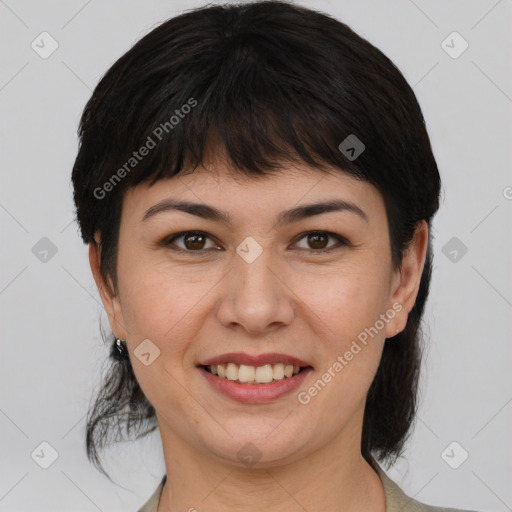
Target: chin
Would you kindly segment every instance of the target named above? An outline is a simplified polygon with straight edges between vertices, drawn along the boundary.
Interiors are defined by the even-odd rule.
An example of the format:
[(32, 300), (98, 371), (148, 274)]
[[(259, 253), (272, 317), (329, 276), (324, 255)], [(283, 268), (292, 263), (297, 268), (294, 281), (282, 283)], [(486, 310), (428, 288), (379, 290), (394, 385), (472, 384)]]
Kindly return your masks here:
[(304, 428), (291, 422), (285, 427), (283, 421), (286, 416), (281, 414), (280, 418), (270, 419), (261, 419), (256, 421), (252, 418), (242, 419), (238, 418), (222, 425), (226, 431), (219, 427), (222, 432), (217, 439), (218, 443), (212, 444), (212, 437), (205, 439), (206, 447), (214, 457), (221, 459), (225, 463), (240, 467), (257, 468), (274, 467), (292, 462), (300, 457), (298, 453), (303, 452), (302, 447), (308, 446), (308, 441), (305, 437)]

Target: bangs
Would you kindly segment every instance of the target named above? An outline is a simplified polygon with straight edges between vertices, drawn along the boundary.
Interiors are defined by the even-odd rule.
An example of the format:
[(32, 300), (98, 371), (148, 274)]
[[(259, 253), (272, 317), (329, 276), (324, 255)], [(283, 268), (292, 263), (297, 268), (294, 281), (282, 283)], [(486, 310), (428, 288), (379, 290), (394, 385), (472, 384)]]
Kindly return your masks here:
[[(321, 170), (334, 166), (366, 179), (364, 168), (366, 155), (362, 154), (357, 163), (347, 159), (337, 146), (350, 134), (371, 133), (375, 126), (369, 115), (362, 117), (361, 112), (372, 112), (367, 96), (354, 99), (358, 92), (348, 77), (345, 82), (339, 78), (351, 74), (349, 60), (334, 49), (327, 39), (316, 43), (292, 33), (274, 34), (267, 26), (259, 28), (253, 19), (251, 28), (244, 27), (242, 23), (223, 38), (206, 35), (199, 46), (196, 40), (188, 41), (185, 33), (160, 27), (144, 38), (111, 68), (110, 75), (117, 75), (117, 80), (108, 79), (116, 88), (105, 92), (109, 106), (100, 119), (104, 142), (110, 141), (102, 179), (124, 167), (123, 187), (134, 186), (144, 181), (154, 182), (177, 175), (182, 171), (189, 172), (222, 152), (233, 170), (249, 175), (262, 175), (277, 169), (282, 162), (304, 162)], [(135, 160), (132, 153), (146, 146), (146, 156)], [(161, 51), (149, 54), (141, 49), (160, 47)], [(358, 73), (365, 74), (360, 63)]]
[[(234, 175), (257, 176), (279, 171), (285, 163), (301, 163), (325, 172), (341, 172), (374, 185), (384, 197), (390, 223), (395, 223), (399, 211), (410, 211), (411, 218), (430, 218), (438, 206), (439, 179), (420, 107), (412, 90), (399, 70), (382, 52), (360, 37), (348, 26), (327, 15), (281, 2), (259, 2), (236, 6), (214, 6), (189, 12), (164, 22), (141, 39), (112, 66), (102, 78), (84, 109), (79, 128), (80, 147), (73, 171), (78, 216), (84, 241), (92, 240), (93, 232), (106, 216), (115, 224), (119, 216), (124, 191), (143, 182), (151, 184), (222, 160)], [(350, 158), (344, 143), (356, 140), (361, 150)], [(410, 231), (412, 219), (403, 230)], [(392, 238), (399, 239), (392, 226)]]

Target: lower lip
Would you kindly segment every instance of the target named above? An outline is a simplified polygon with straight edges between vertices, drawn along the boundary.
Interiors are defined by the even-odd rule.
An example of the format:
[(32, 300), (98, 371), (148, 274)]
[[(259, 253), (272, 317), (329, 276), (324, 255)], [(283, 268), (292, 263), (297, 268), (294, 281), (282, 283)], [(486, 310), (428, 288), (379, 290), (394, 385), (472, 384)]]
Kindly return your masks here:
[(265, 384), (244, 384), (214, 375), (206, 370), (202, 367), (197, 367), (206, 379), (216, 390), (234, 400), (245, 403), (262, 403), (271, 401), (279, 398), (298, 388), (306, 377), (313, 369), (310, 366), (302, 370), (297, 374), (291, 377)]

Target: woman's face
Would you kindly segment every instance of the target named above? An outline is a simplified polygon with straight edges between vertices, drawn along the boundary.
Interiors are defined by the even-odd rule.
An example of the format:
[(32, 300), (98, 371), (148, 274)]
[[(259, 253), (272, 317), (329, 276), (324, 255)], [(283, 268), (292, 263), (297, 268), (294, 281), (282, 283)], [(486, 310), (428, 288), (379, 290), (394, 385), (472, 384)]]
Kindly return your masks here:
[[(200, 168), (191, 174), (160, 181), (150, 187), (144, 184), (130, 189), (124, 197), (117, 263), (119, 294), (111, 299), (103, 290), (102, 295), (114, 333), (127, 342), (135, 375), (145, 395), (155, 408), (162, 438), (207, 457), (238, 465), (253, 463), (284, 464), (338, 441), (359, 453), (361, 428), (366, 395), (378, 366), (385, 340), (404, 328), (408, 314), (414, 303), (425, 256), (427, 235), (425, 222), (418, 243), (404, 259), (401, 273), (392, 269), (386, 210), (382, 197), (375, 187), (337, 171), (327, 175), (306, 166), (284, 165), (281, 173), (261, 178), (235, 178), (220, 163), (213, 169)], [(225, 370), (233, 380), (209, 373), (202, 365), (211, 360), (225, 363)], [(183, 201), (198, 204), (194, 214), (171, 208), (169, 201)], [(293, 377), (282, 376), (295, 357), (305, 368)], [(346, 205), (323, 212), (310, 205), (341, 201)], [(214, 218), (209, 209), (221, 211), (223, 218)], [(200, 235), (189, 233), (172, 239), (174, 235), (189, 231), (202, 231)], [(249, 383), (253, 378), (271, 383)]]

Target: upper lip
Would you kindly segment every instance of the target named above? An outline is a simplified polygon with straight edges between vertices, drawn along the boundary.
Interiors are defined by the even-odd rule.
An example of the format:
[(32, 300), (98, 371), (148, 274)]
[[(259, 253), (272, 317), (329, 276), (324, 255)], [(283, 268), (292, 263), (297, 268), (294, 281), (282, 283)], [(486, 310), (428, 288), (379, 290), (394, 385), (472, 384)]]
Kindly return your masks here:
[(240, 352), (235, 353), (227, 353), (209, 359), (199, 364), (201, 366), (234, 363), (240, 365), (245, 365), (258, 367), (268, 364), (277, 364), (281, 363), (296, 366), (306, 367), (311, 365), (310, 364), (296, 357), (284, 354), (276, 353), (265, 353), (257, 355), (251, 355)]

